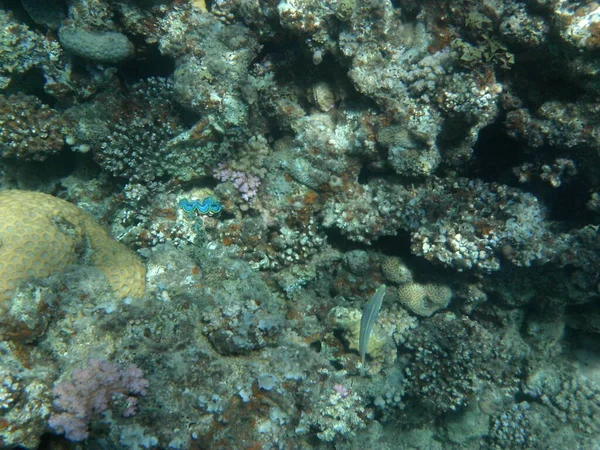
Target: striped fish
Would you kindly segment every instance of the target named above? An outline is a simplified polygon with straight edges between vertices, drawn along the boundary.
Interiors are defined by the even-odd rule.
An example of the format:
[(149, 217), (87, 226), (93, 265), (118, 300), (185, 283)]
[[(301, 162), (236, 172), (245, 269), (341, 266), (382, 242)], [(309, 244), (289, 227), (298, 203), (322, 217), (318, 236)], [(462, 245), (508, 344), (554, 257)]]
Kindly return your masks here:
[(373, 296), (362, 311), (359, 339), (359, 351), (362, 363), (362, 374), (364, 374), (365, 361), (368, 343), (373, 326), (379, 314), (386, 291), (386, 285), (382, 284), (375, 292)]

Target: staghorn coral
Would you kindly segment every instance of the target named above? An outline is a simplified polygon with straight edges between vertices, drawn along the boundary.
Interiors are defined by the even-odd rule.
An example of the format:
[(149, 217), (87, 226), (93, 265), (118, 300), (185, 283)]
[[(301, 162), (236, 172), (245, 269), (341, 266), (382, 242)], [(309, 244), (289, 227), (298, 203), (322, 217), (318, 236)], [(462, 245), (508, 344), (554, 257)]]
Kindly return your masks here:
[(119, 297), (142, 296), (145, 291), (145, 267), (137, 257), (122, 244), (112, 239), (104, 229), (93, 220), (93, 218), (72, 204), (47, 194), (17, 190), (0, 191), (0, 215), (3, 219), (0, 225), (0, 313), (10, 308), (10, 300), (20, 283), (31, 278), (44, 278), (60, 272), (76, 262), (81, 261), (86, 252), (86, 245), (90, 247), (89, 256), (91, 264), (102, 271), (111, 287)]

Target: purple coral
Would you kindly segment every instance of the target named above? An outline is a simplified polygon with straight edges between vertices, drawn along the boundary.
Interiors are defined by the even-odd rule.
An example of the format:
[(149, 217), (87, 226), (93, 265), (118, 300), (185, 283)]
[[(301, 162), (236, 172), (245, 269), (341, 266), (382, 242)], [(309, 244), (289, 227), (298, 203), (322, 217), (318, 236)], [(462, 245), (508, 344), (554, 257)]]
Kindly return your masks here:
[(235, 188), (239, 191), (243, 200), (248, 201), (257, 196), (257, 190), (261, 183), (260, 178), (242, 171), (231, 170), (225, 163), (222, 162), (218, 164), (217, 168), (213, 170), (213, 176), (217, 179), (223, 182), (231, 182)]
[(53, 390), (55, 398), (53, 402), (55, 408), (58, 412), (51, 415), (48, 424), (58, 433), (64, 433), (65, 437), (73, 441), (82, 441), (89, 436), (88, 425), (94, 415), (106, 411), (115, 399), (120, 398), (124, 399), (126, 406), (123, 412), (123, 416), (128, 417), (134, 415), (137, 409), (137, 396), (145, 395), (149, 382), (143, 378), (143, 371), (136, 366), (132, 364), (122, 369), (118, 364), (99, 359), (90, 359), (87, 367), (73, 370), (70, 380), (65, 380), (56, 384)]

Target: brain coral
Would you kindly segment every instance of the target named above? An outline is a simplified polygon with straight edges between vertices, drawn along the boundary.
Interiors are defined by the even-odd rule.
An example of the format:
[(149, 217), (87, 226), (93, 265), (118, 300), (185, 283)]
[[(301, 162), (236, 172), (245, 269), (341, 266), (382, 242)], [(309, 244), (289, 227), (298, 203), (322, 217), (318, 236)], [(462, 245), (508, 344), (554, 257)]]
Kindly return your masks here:
[(437, 311), (448, 306), (452, 296), (452, 292), (450, 288), (444, 285), (430, 284), (423, 285), (416, 283), (407, 283), (397, 288), (399, 302), (406, 308), (415, 314), (425, 317), (429, 317)]
[(116, 64), (126, 60), (134, 54), (135, 50), (134, 46), (124, 34), (109, 31), (99, 32), (88, 31), (82, 28), (70, 27), (60, 27), (58, 34), (59, 40), (64, 49), (80, 57), (103, 63), (112, 64)]
[(0, 313), (8, 309), (14, 291), (22, 281), (31, 278), (43, 278), (64, 270), (70, 265), (79, 262), (83, 257), (104, 273), (112, 289), (121, 297), (131, 296), (138, 297), (145, 293), (145, 267), (135, 254), (118, 241), (113, 240), (105, 230), (90, 216), (71, 203), (43, 193), (17, 190), (0, 191), (0, 284)]
[(400, 258), (393, 256), (384, 256), (381, 261), (381, 268), (384, 278), (389, 282), (397, 284), (402, 284), (412, 282), (412, 274), (407, 266)]

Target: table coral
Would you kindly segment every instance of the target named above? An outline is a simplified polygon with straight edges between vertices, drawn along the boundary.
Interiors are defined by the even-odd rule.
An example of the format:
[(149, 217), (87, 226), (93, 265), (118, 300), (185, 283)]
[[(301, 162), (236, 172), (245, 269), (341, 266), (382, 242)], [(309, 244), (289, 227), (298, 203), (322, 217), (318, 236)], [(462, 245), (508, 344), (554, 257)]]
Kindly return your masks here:
[(145, 289), (145, 267), (139, 259), (121, 243), (112, 239), (106, 231), (87, 214), (72, 204), (44, 193), (16, 190), (0, 191), (0, 214), (3, 218), (0, 229), (0, 313), (10, 308), (11, 297), (21, 282), (31, 278), (44, 278), (60, 272), (81, 260), (89, 246), (89, 259), (92, 265), (104, 272), (108, 282), (118, 296), (143, 296)]

